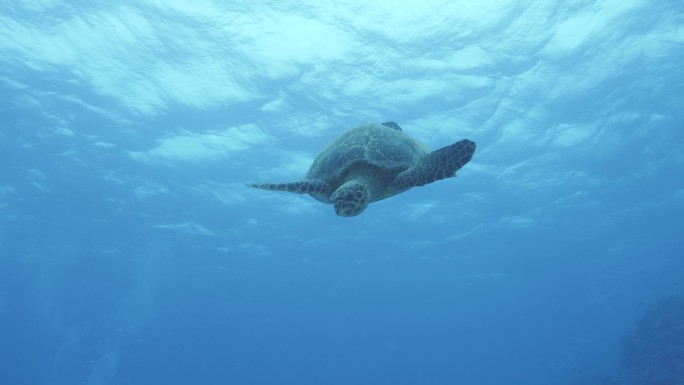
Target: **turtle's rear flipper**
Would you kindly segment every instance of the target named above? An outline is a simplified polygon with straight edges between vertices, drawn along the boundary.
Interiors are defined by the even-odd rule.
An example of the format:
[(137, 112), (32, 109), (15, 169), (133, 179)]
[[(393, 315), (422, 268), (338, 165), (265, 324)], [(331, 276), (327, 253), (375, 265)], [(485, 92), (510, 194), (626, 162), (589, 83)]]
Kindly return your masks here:
[(439, 180), (455, 176), (456, 171), (461, 168), (470, 161), (475, 151), (476, 146), (475, 143), (469, 140), (463, 140), (453, 144), (434, 151), (428, 154), (418, 161), (410, 168), (397, 175), (394, 182), (397, 191), (402, 191), (417, 186), (422, 186), (433, 182)]
[(315, 180), (311, 179), (301, 181), (285, 183), (248, 184), (246, 185), (249, 187), (270, 190), (291, 192), (295, 193), (312, 195), (314, 198), (319, 199), (323, 197), (328, 198), (332, 193), (330, 185), (326, 182), (321, 180)]

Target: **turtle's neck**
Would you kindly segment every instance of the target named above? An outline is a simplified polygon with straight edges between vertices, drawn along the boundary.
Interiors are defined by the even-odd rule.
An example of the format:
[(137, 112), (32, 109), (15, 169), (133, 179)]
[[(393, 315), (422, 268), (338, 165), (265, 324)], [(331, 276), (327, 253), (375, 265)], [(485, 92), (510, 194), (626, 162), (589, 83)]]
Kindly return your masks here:
[(376, 201), (382, 199), (387, 196), (387, 192), (383, 186), (387, 186), (391, 185), (390, 181), (384, 180), (388, 178), (377, 168), (369, 166), (357, 166), (346, 175), (345, 182), (355, 181), (366, 185), (368, 189), (370, 197), (370, 202)]

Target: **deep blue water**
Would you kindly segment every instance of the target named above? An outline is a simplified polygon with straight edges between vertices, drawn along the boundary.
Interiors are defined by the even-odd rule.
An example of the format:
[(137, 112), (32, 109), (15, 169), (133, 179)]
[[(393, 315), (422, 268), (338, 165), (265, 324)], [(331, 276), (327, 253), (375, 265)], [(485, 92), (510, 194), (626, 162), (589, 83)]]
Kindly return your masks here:
[[(484, 1), (413, 0), (404, 2), (320, 1), (81, 1), (37, 0), (0, 3), (0, 384), (331, 384), (519, 384), (523, 385), (636, 384), (646, 354), (633, 346), (670, 351), (649, 364), (666, 381), (683, 380), (667, 364), (684, 358), (684, 340), (654, 337), (681, 327), (674, 300), (684, 295), (684, 10), (680, 0)], [(244, 183), (300, 180), (317, 153), (338, 134), (360, 123), (391, 121), (434, 149), (468, 137), (479, 145), (473, 160), (453, 177), (372, 204), (359, 217), (337, 218), (332, 208), (306, 196), (246, 188)]]

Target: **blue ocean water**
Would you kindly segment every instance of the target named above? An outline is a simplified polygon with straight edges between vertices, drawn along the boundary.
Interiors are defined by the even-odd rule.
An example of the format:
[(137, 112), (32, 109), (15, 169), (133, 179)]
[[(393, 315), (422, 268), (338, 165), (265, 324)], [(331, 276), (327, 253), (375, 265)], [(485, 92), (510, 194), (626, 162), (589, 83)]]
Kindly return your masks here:
[[(684, 375), (673, 363), (684, 361), (681, 301), (684, 289), (684, 8), (680, 0), (635, 0), (525, 1), (520, 0), (292, 1), (139, 0), (119, 2), (32, 0), (0, 3), (0, 384), (396, 384), (519, 384), (530, 385), (633, 384), (678, 383)], [(408, 133), (435, 149), (466, 138), (479, 144), (473, 160), (453, 177), (374, 203), (358, 217), (342, 218), (309, 196), (249, 189), (244, 183), (298, 180), (324, 145), (345, 130), (361, 123), (396, 121)]]

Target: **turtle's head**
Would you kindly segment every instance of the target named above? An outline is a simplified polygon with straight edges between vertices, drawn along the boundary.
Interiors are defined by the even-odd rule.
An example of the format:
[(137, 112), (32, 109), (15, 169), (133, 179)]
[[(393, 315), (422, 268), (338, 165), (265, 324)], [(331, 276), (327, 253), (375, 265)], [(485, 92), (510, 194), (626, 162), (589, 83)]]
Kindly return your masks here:
[(370, 196), (368, 188), (366, 185), (357, 181), (350, 181), (345, 183), (335, 190), (330, 199), (333, 202), (336, 214), (339, 216), (349, 217), (358, 215), (367, 207), (370, 202)]

